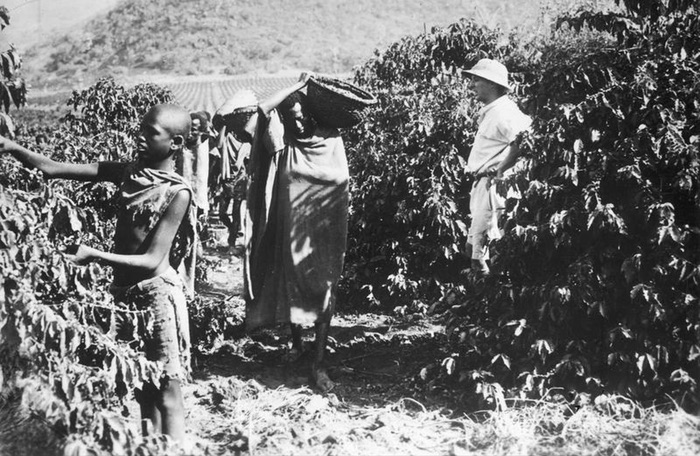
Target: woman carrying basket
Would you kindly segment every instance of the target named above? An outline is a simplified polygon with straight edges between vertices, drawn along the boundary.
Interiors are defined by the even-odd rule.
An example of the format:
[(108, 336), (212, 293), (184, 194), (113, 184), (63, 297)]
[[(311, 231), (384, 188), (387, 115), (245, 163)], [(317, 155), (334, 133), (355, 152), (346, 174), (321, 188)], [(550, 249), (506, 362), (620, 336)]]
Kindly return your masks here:
[(238, 235), (241, 228), (241, 208), (246, 198), (248, 177), (247, 166), (257, 115), (257, 98), (251, 90), (240, 90), (224, 103), (215, 114), (212, 122), (218, 136), (217, 148), (219, 153), (213, 165), (212, 175), (217, 177), (214, 184), (220, 188), (220, 192), (217, 198), (219, 206), (219, 219), (229, 229), (228, 243), (231, 248), (235, 248)]
[(248, 329), (270, 324), (289, 323), (292, 328), (292, 351), (300, 354), (302, 350), (301, 326), (315, 324), (315, 347), (309, 380), (321, 391), (328, 391), (335, 387), (322, 364), (330, 323), (334, 309), (337, 285), (343, 266), (347, 235), (349, 171), (343, 141), (337, 129), (319, 125), (311, 115), (305, 95), (299, 91), (307, 85), (309, 77), (303, 73), (298, 83), (276, 93), (258, 106), (258, 119), (250, 160), (250, 180), (248, 198), (248, 212), (253, 226), (246, 243), (246, 285), (247, 311), (246, 322)]

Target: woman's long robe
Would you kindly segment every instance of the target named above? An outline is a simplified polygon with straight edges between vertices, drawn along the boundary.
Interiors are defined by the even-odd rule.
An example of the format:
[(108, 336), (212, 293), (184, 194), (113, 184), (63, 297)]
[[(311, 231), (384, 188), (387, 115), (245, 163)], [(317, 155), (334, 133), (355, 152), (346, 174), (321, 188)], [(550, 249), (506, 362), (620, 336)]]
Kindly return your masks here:
[(346, 247), (349, 193), (348, 189), (349, 171), (343, 142), (337, 129), (318, 127), (310, 139), (295, 139), (286, 134), (277, 113), (273, 111), (269, 118), (259, 113), (251, 155), (250, 168), (251, 176), (248, 195), (248, 219), (246, 225), (246, 323), (248, 328), (280, 323), (313, 324), (333, 303), (334, 290), (342, 272)]

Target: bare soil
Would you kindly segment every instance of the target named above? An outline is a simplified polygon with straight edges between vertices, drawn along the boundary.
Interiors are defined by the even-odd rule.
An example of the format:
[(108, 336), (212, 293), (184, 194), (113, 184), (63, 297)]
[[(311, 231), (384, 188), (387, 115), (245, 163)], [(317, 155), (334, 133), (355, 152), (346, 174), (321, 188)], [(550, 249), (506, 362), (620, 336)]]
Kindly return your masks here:
[[(439, 342), (445, 329), (430, 320), (400, 320), (391, 316), (365, 313), (361, 315), (340, 312), (333, 319), (326, 359), (330, 376), (337, 386), (328, 394), (319, 394), (309, 383), (310, 351), (294, 362), (288, 360), (290, 337), (287, 327), (263, 329), (250, 334), (241, 333), (241, 337), (222, 341), (211, 354), (198, 358), (194, 370), (194, 382), (185, 388), (188, 421), (193, 436), (201, 448), (216, 454), (229, 454), (241, 451), (257, 454), (337, 454), (355, 454), (361, 447), (373, 454), (422, 454), (426, 445), (434, 455), (434, 441), (430, 440), (412, 444), (403, 426), (397, 427), (377, 442), (370, 431), (364, 438), (354, 437), (342, 442), (368, 426), (366, 419), (370, 416), (370, 428), (385, 428), (375, 422), (378, 412), (399, 410), (410, 421), (412, 412), (436, 413), (449, 429), (452, 425), (444, 418), (450, 414), (449, 398), (429, 397), (415, 384), (421, 369), (439, 356)], [(231, 249), (215, 243), (204, 248), (204, 258), (214, 264), (208, 275), (207, 284), (198, 291), (204, 299), (223, 299), (243, 313), (242, 248)], [(257, 412), (266, 415), (262, 421), (281, 420), (287, 424), (279, 429), (256, 429), (260, 417), (252, 417)], [(310, 350), (313, 338), (313, 330), (309, 328), (303, 337)], [(239, 410), (246, 402), (252, 410)], [(312, 439), (311, 435), (325, 435), (322, 439)], [(320, 411), (328, 419), (318, 420)], [(287, 406), (279, 408), (291, 399), (296, 398)], [(231, 416), (235, 409), (239, 416)]]
[[(432, 388), (421, 379), (421, 371), (429, 364), (437, 365), (449, 354), (441, 352), (445, 336), (441, 325), (426, 318), (403, 319), (371, 313), (355, 314), (344, 311), (333, 319), (327, 358), (330, 377), (338, 384), (330, 393), (320, 394), (308, 384), (309, 359), (287, 362), (289, 335), (286, 328), (267, 329), (222, 340), (211, 353), (198, 358), (192, 383), (185, 386), (187, 421), (194, 446), (185, 454), (232, 455), (458, 455), (491, 456), (531, 455), (552, 456), (647, 455), (694, 456), (700, 453), (700, 419), (679, 409), (662, 410), (643, 408), (626, 398), (604, 395), (589, 403), (576, 406), (560, 401), (511, 401), (507, 409), (466, 413), (458, 407), (459, 400), (455, 395)], [(243, 312), (241, 248), (232, 250), (215, 246), (205, 249), (205, 258), (215, 264), (200, 294), (205, 299), (225, 299), (241, 316)], [(472, 391), (462, 391), (467, 396), (477, 394)], [(310, 330), (305, 339), (312, 340)]]

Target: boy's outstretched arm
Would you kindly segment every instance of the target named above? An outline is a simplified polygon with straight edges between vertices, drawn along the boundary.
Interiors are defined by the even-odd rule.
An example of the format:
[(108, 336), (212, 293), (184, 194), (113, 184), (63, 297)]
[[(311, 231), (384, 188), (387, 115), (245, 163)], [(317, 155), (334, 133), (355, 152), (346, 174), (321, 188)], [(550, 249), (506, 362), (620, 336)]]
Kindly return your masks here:
[(81, 244), (75, 253), (67, 256), (73, 262), (80, 265), (84, 265), (94, 261), (100, 261), (108, 265), (124, 269), (132, 269), (139, 275), (156, 275), (165, 271), (169, 265), (169, 253), (180, 225), (188, 210), (190, 202), (190, 191), (182, 190), (177, 193), (159, 221), (146, 238), (141, 249), (144, 253), (130, 254), (117, 254), (98, 250)]
[[(82, 164), (78, 164), (58, 162), (46, 156), (28, 149), (7, 138), (0, 136), (0, 153), (9, 153), (19, 161), (26, 166), (38, 169), (43, 173), (46, 178), (62, 178), (80, 180), (114, 180), (114, 175), (116, 170), (111, 170), (109, 165), (96, 163)], [(114, 164), (119, 168), (122, 164)]]

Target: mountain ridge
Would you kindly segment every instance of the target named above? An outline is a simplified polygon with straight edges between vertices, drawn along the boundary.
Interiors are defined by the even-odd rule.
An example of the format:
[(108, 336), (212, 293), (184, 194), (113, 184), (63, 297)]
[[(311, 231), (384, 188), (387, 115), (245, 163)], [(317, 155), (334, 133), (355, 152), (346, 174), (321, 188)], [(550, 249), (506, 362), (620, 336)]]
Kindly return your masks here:
[(433, 2), (418, 0), (293, 0), (282, 2), (271, 0), (189, 0), (185, 3), (175, 0), (122, 0), (111, 11), (92, 20), (85, 27), (28, 50), (25, 54), (25, 73), (30, 84), (36, 87), (60, 86), (64, 88), (85, 85), (103, 76), (111, 76), (118, 80), (156, 74), (184, 75), (213, 74), (227, 75), (281, 72), (300, 69), (329, 73), (346, 73), (372, 56), (376, 50), (410, 34), (418, 34), (437, 25), (442, 26), (455, 22), (462, 17), (479, 17), (496, 25), (502, 19), (517, 18), (519, 24), (531, 23), (537, 19), (538, 9), (515, 0), (486, 1), (444, 0)]

